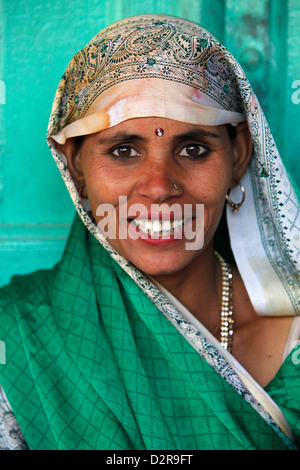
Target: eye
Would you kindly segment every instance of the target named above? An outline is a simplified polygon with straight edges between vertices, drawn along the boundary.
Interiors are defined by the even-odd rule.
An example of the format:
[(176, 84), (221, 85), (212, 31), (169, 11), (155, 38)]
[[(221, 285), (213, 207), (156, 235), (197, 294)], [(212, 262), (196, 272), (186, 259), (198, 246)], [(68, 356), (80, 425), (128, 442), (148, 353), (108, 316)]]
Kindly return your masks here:
[(112, 150), (111, 154), (115, 157), (119, 159), (123, 159), (125, 160), (140, 155), (138, 152), (131, 147), (130, 146), (122, 145), (123, 146), (119, 146)]
[(204, 156), (207, 153), (208, 149), (198, 144), (193, 143), (193, 144), (186, 145), (180, 152), (179, 155), (185, 157), (187, 157), (191, 159), (197, 159)]

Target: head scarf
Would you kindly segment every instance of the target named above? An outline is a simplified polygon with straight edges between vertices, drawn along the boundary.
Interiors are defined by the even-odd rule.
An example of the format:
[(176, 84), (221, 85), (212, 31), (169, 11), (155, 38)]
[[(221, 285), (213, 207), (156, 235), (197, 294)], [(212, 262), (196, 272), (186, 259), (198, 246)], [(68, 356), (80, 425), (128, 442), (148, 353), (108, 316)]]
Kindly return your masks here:
[[(254, 152), (248, 169), (242, 179), (246, 194), (246, 200), (242, 208), (236, 213), (227, 208), (227, 222), (233, 254), (253, 305), (259, 315), (300, 315), (299, 240), (299, 207), (295, 191), (284, 167), (260, 105), (241, 67), (232, 55), (205, 29), (189, 21), (164, 15), (142, 15), (121, 20), (108, 27), (97, 35), (73, 58), (61, 80), (55, 98), (49, 124), (47, 137), (49, 146), (79, 214), (85, 225), (114, 258), (145, 291), (145, 283), (140, 273), (113, 249), (96, 225), (89, 212), (88, 201), (81, 200), (67, 167), (65, 155), (57, 148), (56, 143), (64, 143), (69, 137), (84, 135), (100, 131), (128, 119), (148, 116), (165, 117), (192, 124), (217, 125), (228, 123), (234, 125), (247, 120), (254, 146)], [(231, 200), (239, 200), (240, 196), (236, 187), (231, 193)]]

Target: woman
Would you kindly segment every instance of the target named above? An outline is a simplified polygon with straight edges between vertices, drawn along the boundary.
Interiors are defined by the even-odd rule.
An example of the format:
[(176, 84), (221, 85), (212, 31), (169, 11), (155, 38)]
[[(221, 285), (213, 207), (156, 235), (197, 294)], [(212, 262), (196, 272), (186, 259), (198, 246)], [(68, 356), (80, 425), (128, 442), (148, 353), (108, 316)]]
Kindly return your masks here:
[(298, 203), (260, 107), (240, 66), (225, 48), (203, 28), (185, 20), (161, 15), (146, 15), (120, 20), (97, 35), (71, 62), (60, 83), (49, 120), (48, 143), (78, 212), (61, 261), (54, 269), (16, 278), (1, 291), (2, 319), (0, 331), (7, 353), (7, 364), (1, 368), (2, 409), (12, 410), (24, 437), (12, 446), (34, 449), (192, 450), (197, 449), (297, 449), (300, 440), (297, 348), (293, 350), (299, 336), (299, 284)]

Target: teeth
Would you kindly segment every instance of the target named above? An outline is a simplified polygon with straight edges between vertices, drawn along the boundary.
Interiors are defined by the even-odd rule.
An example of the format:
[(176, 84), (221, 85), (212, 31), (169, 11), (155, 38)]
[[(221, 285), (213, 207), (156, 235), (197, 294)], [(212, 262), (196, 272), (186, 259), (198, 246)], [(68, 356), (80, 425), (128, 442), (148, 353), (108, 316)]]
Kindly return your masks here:
[[(164, 220), (166, 221), (163, 221), (162, 225), (162, 229), (163, 231), (167, 231), (171, 230), (172, 226), (171, 222), (168, 220)], [(174, 224), (173, 227), (174, 229)]]
[[(162, 226), (160, 222), (160, 221), (157, 220), (153, 222), (152, 225), (152, 231), (155, 232), (160, 232), (162, 228)], [(149, 230), (151, 231), (151, 227)]]
[(164, 236), (169, 236), (173, 234), (177, 231), (182, 228), (183, 224), (183, 219), (177, 220), (166, 220), (162, 221), (158, 220), (142, 219), (133, 219), (136, 225), (140, 231), (149, 236), (159, 237)]

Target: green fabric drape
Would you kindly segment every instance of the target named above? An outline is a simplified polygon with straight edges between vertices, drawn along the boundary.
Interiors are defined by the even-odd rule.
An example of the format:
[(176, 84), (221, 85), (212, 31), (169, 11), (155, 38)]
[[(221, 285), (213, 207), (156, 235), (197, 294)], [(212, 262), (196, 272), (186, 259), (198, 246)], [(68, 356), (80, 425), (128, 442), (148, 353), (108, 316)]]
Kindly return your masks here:
[[(30, 449), (181, 450), (210, 449), (287, 449), (286, 444), (246, 401), (206, 363), (132, 280), (88, 231), (76, 215), (61, 262), (51, 271), (39, 271), (29, 276), (14, 278), (12, 284), (0, 290), (1, 310), (0, 338), (6, 342), (7, 363), (0, 366), (0, 380)], [(282, 371), (285, 392), (291, 383)], [(293, 390), (300, 379), (291, 373)]]

